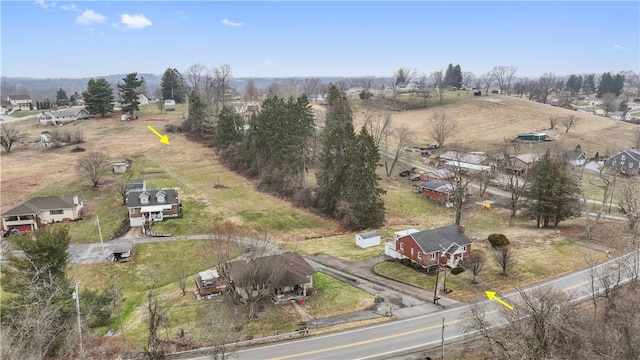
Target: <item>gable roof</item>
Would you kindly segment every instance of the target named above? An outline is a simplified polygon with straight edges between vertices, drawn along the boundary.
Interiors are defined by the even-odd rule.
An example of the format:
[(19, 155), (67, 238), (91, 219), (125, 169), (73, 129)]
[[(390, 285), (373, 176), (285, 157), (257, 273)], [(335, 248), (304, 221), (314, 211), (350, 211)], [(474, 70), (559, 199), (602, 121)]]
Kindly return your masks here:
[(438, 170), (426, 172), (426, 175), (433, 178), (447, 179), (452, 177), (455, 175), (454, 172), (449, 169), (444, 168)]
[(453, 192), (455, 190), (454, 185), (450, 183), (445, 181), (430, 181), (426, 182), (422, 182), (417, 185), (416, 186), (420, 188), (429, 190), (446, 194)]
[(371, 232), (367, 232), (358, 234), (361, 238), (366, 239), (378, 237), (381, 236), (375, 231), (369, 231)]
[(9, 98), (9, 100), (17, 101), (18, 100), (32, 100), (30, 96), (28, 95), (11, 95), (7, 98)]
[(72, 116), (77, 116), (83, 111), (87, 113), (88, 116), (88, 112), (83, 108), (85, 107), (70, 107), (72, 108), (68, 108), (54, 111), (50, 111), (51, 116), (57, 117)]
[(447, 160), (466, 163), (472, 164), (479, 165), (483, 163), (487, 160), (487, 157), (483, 155), (471, 153), (462, 153), (455, 151), (447, 151), (439, 156), (439, 159), (443, 160)]
[[(129, 191), (128, 196), (128, 203), (127, 208), (133, 208), (144, 207), (158, 205), (169, 205), (178, 204), (178, 195), (176, 189), (166, 189), (164, 190), (145, 190)], [(161, 203), (157, 201), (156, 194), (160, 193), (164, 192), (166, 196), (165, 201)], [(149, 197), (149, 202), (144, 204), (141, 203), (140, 194), (146, 193)]]
[[(49, 210), (72, 209), (76, 207), (74, 204), (74, 196), (70, 195), (64, 195), (62, 196), (38, 197), (27, 200), (12, 207), (5, 211), (1, 216), (24, 215), (35, 215), (43, 211)], [(78, 201), (79, 203), (83, 201), (84, 197), (78, 195)]]
[(451, 246), (454, 245), (463, 246), (471, 244), (471, 240), (462, 232), (460, 231), (460, 227), (456, 225), (452, 225), (431, 230), (414, 233), (409, 235), (420, 247), (424, 253), (430, 253), (440, 251), (451, 251)]
[(303, 284), (309, 282), (308, 277), (316, 272), (314, 268), (300, 255), (294, 252), (289, 252), (281, 254), (268, 256), (250, 260), (252, 265), (250, 268), (246, 259), (238, 260), (227, 263), (228, 270), (231, 277), (236, 283), (242, 286), (248, 271), (258, 271), (252, 276), (256, 282), (263, 283), (271, 282), (273, 286), (277, 287), (297, 285)]
[(539, 156), (537, 154), (533, 153), (527, 153), (525, 154), (520, 154), (515, 156), (515, 158), (527, 164), (529, 164), (537, 162), (539, 160)]

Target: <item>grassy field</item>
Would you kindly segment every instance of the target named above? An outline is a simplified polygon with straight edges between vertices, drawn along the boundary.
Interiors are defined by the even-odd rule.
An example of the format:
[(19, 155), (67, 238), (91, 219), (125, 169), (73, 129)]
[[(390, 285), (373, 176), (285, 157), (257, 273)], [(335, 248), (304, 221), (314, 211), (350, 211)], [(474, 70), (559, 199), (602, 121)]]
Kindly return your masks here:
[[(87, 150), (108, 153), (113, 162), (133, 159), (132, 171), (122, 175), (108, 174), (103, 184), (95, 189), (75, 172), (75, 165), (83, 153), (70, 153), (70, 147), (55, 149), (16, 145), (10, 154), (2, 153), (0, 186), (2, 190), (1, 207), (3, 211), (15, 203), (34, 196), (76, 193), (85, 196), (86, 214), (84, 220), (68, 224), (74, 243), (98, 242), (98, 234), (93, 222), (99, 214), (104, 238), (111, 237), (127, 212), (114, 188), (117, 182), (125, 178), (146, 180), (149, 187), (178, 187), (184, 210), (184, 218), (157, 223), (153, 230), (179, 235), (208, 232), (216, 221), (232, 222), (245, 232), (265, 234), (287, 247), (305, 254), (329, 254), (353, 262), (382, 254), (382, 245), (368, 249), (356, 248), (354, 234), (343, 231), (337, 223), (305, 210), (292, 207), (287, 201), (255, 191), (252, 181), (222, 167), (211, 148), (191, 141), (181, 134), (169, 134), (170, 145), (160, 144), (156, 135), (147, 130), (147, 124), (162, 132), (166, 123), (178, 124), (186, 113), (186, 107), (179, 104), (175, 111), (161, 113), (152, 103), (140, 111), (138, 120), (123, 122), (117, 117), (94, 119), (67, 126), (83, 131), (86, 142), (80, 145)], [(127, 264), (73, 265), (71, 274), (85, 286), (99, 288), (119, 286), (125, 295), (122, 306), (127, 335), (141, 342), (144, 333), (142, 305), (150, 276), (160, 273), (160, 297), (172, 303), (173, 320), (167, 332), (173, 335), (180, 329), (202, 337), (202, 306), (190, 296), (180, 296), (173, 271), (182, 264), (187, 267), (191, 284), (196, 273), (212, 265), (202, 254), (202, 242), (174, 242), (139, 245), (135, 248), (133, 263)], [(471, 298), (487, 286), (500, 291), (559, 274), (584, 265), (583, 258), (589, 251), (569, 241), (583, 234), (580, 218), (566, 225), (580, 230), (567, 234), (564, 223), (559, 230), (539, 231), (529, 222), (516, 221), (513, 227), (508, 226), (508, 212), (497, 207), (487, 211), (474, 203), (479, 197), (464, 206), (463, 223), (478, 248), (487, 247), (482, 241), (492, 232), (502, 232), (511, 239), (520, 260), (512, 276), (505, 279), (498, 275), (495, 266), (488, 263), (480, 278), (485, 285), (470, 285), (467, 272), (451, 278), (452, 297)], [(414, 132), (414, 144), (431, 143), (424, 122), (436, 111), (444, 111), (458, 122), (458, 131), (448, 142), (464, 142), (474, 150), (488, 150), (522, 132), (546, 129), (549, 117), (569, 115), (567, 110), (506, 96), (468, 97), (461, 93), (448, 98), (445, 105), (430, 104), (422, 110), (393, 113), (394, 125), (406, 124)], [(392, 178), (384, 178), (386, 218), (385, 225), (377, 230), (385, 241), (391, 240), (394, 231), (410, 228), (424, 230), (453, 223), (455, 211), (437, 205), (412, 192), (412, 183), (397, 177), (397, 167)], [(632, 125), (606, 118), (583, 116), (577, 126), (567, 133), (551, 131), (558, 140), (531, 146), (532, 151), (542, 151), (543, 147), (558, 144), (572, 148), (579, 143), (588, 155), (615, 146), (625, 146)], [(314, 279), (319, 290), (307, 307), (312, 316), (319, 317), (365, 308), (371, 305), (368, 295), (318, 273)], [(299, 318), (288, 311), (262, 317), (274, 324), (245, 324), (246, 334), (266, 334), (290, 328)], [(384, 263), (381, 267), (390, 274), (414, 280), (427, 289), (434, 284), (430, 278)], [(33, 141), (39, 139), (40, 132), (51, 129), (30, 121), (15, 123)], [(361, 106), (354, 110), (357, 123), (361, 122)], [(604, 243), (611, 237), (612, 232), (604, 232), (600, 237)], [(597, 195), (596, 189), (588, 189), (589, 194)], [(539, 258), (551, 259), (541, 264)]]

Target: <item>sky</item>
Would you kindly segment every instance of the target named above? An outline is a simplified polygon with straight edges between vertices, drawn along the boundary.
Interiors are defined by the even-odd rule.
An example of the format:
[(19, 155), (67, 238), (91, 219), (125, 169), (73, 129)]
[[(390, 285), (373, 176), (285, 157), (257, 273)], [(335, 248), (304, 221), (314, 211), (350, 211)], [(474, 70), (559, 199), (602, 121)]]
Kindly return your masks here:
[(355, 77), (366, 76), (389, 77), (400, 67), (414, 69), (420, 76), (444, 69), (451, 63), (479, 76), (499, 65), (518, 66), (516, 76), (536, 77), (548, 72), (557, 75), (627, 71), (640, 72), (640, 2), (554, 1), (443, 2), (429, 1), (392, 2), (382, 1), (285, 1), (232, 1), (1, 1), (0, 6), (0, 73), (3, 77), (70, 78), (94, 77), (135, 72), (161, 74), (169, 67), (184, 72), (192, 65), (200, 64), (210, 69), (226, 64), (231, 65), (233, 77), (315, 77), (324, 76)]

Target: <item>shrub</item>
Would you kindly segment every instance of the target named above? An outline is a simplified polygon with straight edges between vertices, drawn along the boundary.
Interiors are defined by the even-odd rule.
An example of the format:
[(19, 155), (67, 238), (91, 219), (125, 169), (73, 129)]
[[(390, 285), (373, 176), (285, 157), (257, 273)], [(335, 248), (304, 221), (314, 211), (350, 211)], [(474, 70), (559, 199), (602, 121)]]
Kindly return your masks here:
[(509, 245), (509, 241), (505, 235), (503, 234), (491, 234), (488, 236), (488, 240), (493, 248), (498, 248), (504, 246)]
[(456, 267), (451, 270), (451, 274), (456, 275), (461, 273), (465, 271), (465, 270), (466, 269), (459, 264)]

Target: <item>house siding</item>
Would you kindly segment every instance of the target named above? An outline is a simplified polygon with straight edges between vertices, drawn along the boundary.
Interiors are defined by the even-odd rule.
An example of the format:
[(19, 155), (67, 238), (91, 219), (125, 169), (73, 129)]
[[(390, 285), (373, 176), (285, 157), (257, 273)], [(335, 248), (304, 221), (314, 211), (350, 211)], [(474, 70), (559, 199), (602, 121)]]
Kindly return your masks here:
[[(471, 249), (471, 245), (467, 244), (464, 252), (452, 256), (451, 254), (445, 254), (445, 256), (441, 256), (441, 251), (439, 251), (423, 254), (421, 248), (410, 235), (407, 235), (399, 238), (396, 242), (396, 252), (405, 258), (409, 259), (413, 262), (425, 267), (437, 266), (440, 259), (440, 265), (445, 266), (453, 261), (460, 260), (469, 256)], [(419, 252), (422, 252), (421, 259), (419, 259)], [(434, 260), (430, 259), (432, 254), (434, 254)]]
[(433, 191), (429, 189), (422, 188), (421, 191), (424, 196), (441, 204), (443, 204), (447, 201), (451, 199), (453, 197), (453, 193), (448, 194), (444, 194), (439, 192)]

